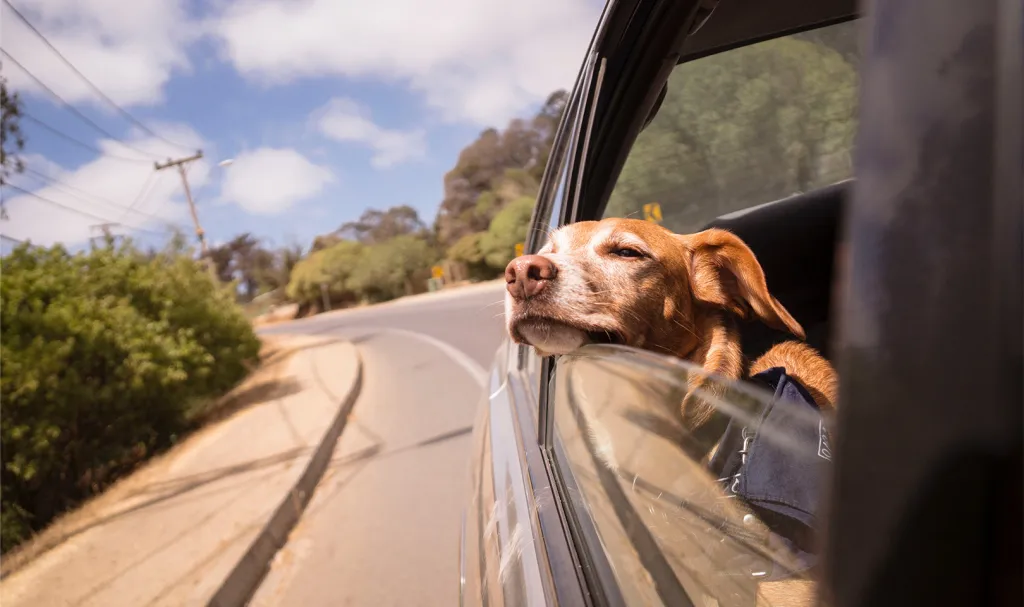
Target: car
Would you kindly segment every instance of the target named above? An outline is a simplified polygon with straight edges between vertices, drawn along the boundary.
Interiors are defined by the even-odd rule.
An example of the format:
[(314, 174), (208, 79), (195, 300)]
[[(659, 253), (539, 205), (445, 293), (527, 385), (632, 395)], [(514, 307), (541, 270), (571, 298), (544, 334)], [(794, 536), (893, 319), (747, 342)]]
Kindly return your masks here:
[[(563, 356), (540, 358), (532, 349), (506, 339), (496, 354), (474, 426), (470, 478), (460, 537), (460, 605), (797, 605), (766, 596), (760, 584), (779, 570), (814, 584), (806, 602), (858, 607), (920, 604), (1021, 605), (1022, 597), (1022, 329), (1022, 175), (1024, 140), (1022, 121), (1022, 3), (1014, 0), (877, 0), (864, 6), (851, 0), (610, 0), (604, 9), (564, 111), (539, 191), (524, 251), (536, 252), (551, 228), (609, 216), (639, 216), (685, 234), (713, 226), (732, 230), (751, 246), (765, 270), (769, 288), (806, 330), (807, 340), (835, 364), (841, 379), (839, 414), (807, 420), (828, 429), (813, 446), (827, 473), (813, 482), (811, 537), (779, 546), (765, 540), (763, 511), (735, 506), (705, 462), (691, 460), (677, 445), (686, 438), (673, 418), (695, 368), (684, 361), (623, 346), (593, 343)], [(773, 396), (744, 382), (729, 383), (718, 409), (735, 420), (754, 419)], [(753, 322), (742, 327), (744, 350), (756, 356), (781, 336)], [(793, 427), (766, 439), (783, 451), (807, 437)]]

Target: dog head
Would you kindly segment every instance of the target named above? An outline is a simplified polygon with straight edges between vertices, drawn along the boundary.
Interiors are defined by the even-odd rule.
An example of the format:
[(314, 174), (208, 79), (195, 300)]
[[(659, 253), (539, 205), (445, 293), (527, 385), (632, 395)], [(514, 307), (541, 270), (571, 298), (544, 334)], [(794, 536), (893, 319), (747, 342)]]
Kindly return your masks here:
[(564, 354), (588, 343), (612, 343), (632, 346), (688, 359), (706, 356), (714, 320), (728, 313), (742, 319), (756, 318), (770, 326), (791, 332), (803, 339), (803, 328), (767, 290), (765, 276), (752, 251), (737, 236), (717, 229), (681, 236), (653, 223), (632, 219), (611, 218), (566, 225), (551, 234), (547, 243), (534, 255), (525, 255), (512, 260), (505, 269), (507, 288), (505, 303), (507, 330), (514, 342), (532, 345), (540, 355)]

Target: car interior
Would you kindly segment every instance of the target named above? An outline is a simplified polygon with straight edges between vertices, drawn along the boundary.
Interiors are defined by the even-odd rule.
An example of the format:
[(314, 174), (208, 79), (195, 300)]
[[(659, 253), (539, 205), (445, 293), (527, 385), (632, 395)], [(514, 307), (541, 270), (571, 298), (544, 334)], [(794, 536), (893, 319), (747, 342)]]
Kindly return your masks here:
[[(833, 277), (843, 204), (853, 184), (853, 180), (847, 180), (830, 186), (721, 216), (704, 227), (727, 229), (742, 238), (754, 252), (762, 266), (771, 292), (802, 325), (807, 335), (807, 342), (829, 359), (829, 342)], [(792, 338), (759, 322), (746, 322), (741, 327), (742, 342), (746, 356), (753, 358), (766, 351), (774, 344)]]

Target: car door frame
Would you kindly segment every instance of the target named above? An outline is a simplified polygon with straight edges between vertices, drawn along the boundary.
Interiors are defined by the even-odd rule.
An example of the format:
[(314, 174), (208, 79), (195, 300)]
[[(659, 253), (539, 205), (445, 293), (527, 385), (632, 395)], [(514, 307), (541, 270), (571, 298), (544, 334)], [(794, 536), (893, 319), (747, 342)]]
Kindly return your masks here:
[[(956, 0), (939, 0), (946, 10), (897, 0), (892, 11), (870, 13), (867, 26), (916, 41), (917, 48), (864, 54), (865, 71), (891, 69), (911, 82), (923, 67), (938, 74), (977, 33), (967, 26), (995, 31), (990, 72), (978, 62), (926, 92), (905, 90), (896, 100), (903, 112), (935, 113), (942, 109), (938, 101), (956, 90), (968, 90), (971, 77), (997, 83), (976, 110), (994, 127), (990, 131), (975, 130), (937, 145), (932, 133), (920, 132), (902, 152), (907, 155), (929, 153), (963, 159), (959, 144), (969, 141), (973, 150), (991, 149), (992, 166), (972, 162), (959, 176), (982, 192), (976, 207), (949, 198), (948, 182), (915, 176), (916, 196), (857, 179), (844, 222), (846, 249), (853, 259), (839, 274), (846, 290), (868, 291), (867, 277), (877, 280), (885, 267), (884, 287), (874, 283), (873, 299), (860, 297), (858, 310), (842, 309), (837, 320), (844, 407), (839, 424), (849, 432), (836, 448), (836, 490), (847, 506), (833, 506), (827, 532), (825, 587), (834, 606), (902, 605), (940, 570), (964, 570), (970, 575), (945, 577), (936, 592), (964, 597), (999, 596), (1008, 605), (1021, 603), (1019, 586), (1020, 534), (1022, 449), (1021, 320), (1024, 316), (1021, 294), (1021, 168), (1024, 143), (1020, 117), (1024, 19), (1018, 1), (986, 0), (958, 6)], [(950, 318), (969, 301), (981, 304), (996, 320), (971, 329), (993, 346), (969, 366), (988, 380), (986, 398), (972, 406), (984, 422), (964, 425), (964, 402), (931, 390), (932, 401), (897, 407), (908, 386), (925, 387), (951, 365), (935, 351), (918, 351), (919, 362), (911, 375), (899, 375), (889, 366), (848, 361), (857, 324), (865, 315), (890, 325), (911, 321), (921, 306), (913, 307), (920, 263), (929, 256), (958, 254), (928, 232), (938, 226), (953, 232), (958, 225), (982, 225), (990, 241), (971, 239), (984, 277), (965, 272), (944, 276), (949, 282), (941, 300), (929, 299), (928, 306)], [(607, 156), (587, 156), (581, 166), (582, 180), (563, 203), (561, 224), (597, 218), (624, 160), (607, 150), (628, 149), (657, 99), (662, 73), (649, 65), (649, 71), (635, 80), (652, 86), (629, 85), (621, 98), (597, 110), (580, 153), (587, 155), (589, 143)], [(985, 454), (977, 460), (960, 462), (979, 479), (1004, 479), (1005, 484), (986, 487), (1006, 501), (1000, 505), (947, 485), (941, 499), (914, 505), (914, 493), (901, 492), (894, 500), (851, 500), (853, 491), (863, 496), (870, 480), (895, 467), (881, 453), (896, 454), (915, 471), (903, 480), (921, 487), (938, 473), (938, 463), (927, 461), (945, 441)], [(963, 549), (950, 556), (942, 533), (914, 533), (923, 517), (971, 511), (978, 508), (994, 513), (1006, 527), (994, 530), (979, 517), (955, 540)], [(869, 215), (884, 199), (896, 209), (917, 203), (924, 191), (944, 214), (924, 222), (879, 222)], [(861, 112), (861, 133), (900, 132), (890, 113)], [(904, 334), (876, 335), (873, 346), (884, 352), (915, 353), (915, 343)], [(878, 543), (858, 548), (857, 540), (882, 530), (914, 535), (914, 545)], [(874, 250), (879, 239), (923, 243), (921, 250)], [(947, 326), (921, 327), (917, 337), (950, 337)], [(980, 568), (977, 551), (967, 548), (985, 545), (996, 548)], [(929, 432), (893, 432), (894, 428), (913, 429), (926, 418)], [(633, 109), (619, 124), (606, 123), (625, 108)], [(951, 116), (936, 118), (937, 125), (954, 130)], [(549, 383), (552, 367), (546, 363), (541, 382)], [(606, 82), (618, 81), (605, 64)], [(986, 217), (980, 224), (972, 214), (980, 212)], [(948, 559), (939, 569), (936, 554)], [(891, 17), (896, 10), (906, 13), (902, 19)], [(861, 176), (867, 159), (860, 154)], [(936, 416), (936, 401), (945, 415)]]

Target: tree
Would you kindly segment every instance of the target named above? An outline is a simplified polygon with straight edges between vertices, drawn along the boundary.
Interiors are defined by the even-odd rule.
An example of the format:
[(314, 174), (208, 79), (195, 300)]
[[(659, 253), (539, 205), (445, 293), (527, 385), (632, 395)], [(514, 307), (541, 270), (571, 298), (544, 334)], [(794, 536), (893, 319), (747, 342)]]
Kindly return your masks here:
[(284, 288), (288, 285), (293, 268), (302, 258), (302, 246), (294, 243), (271, 250), (260, 249), (255, 255), (254, 266), (254, 274), (257, 282), (260, 287), (261, 292), (273, 291)]
[(243, 288), (241, 298), (248, 301), (260, 294), (276, 290), (288, 285), (292, 269), (302, 256), (301, 246), (295, 244), (277, 249), (267, 249), (262, 242), (249, 233), (244, 233), (220, 246), (211, 248), (207, 254), (220, 281), (227, 284), (237, 279)]
[(415, 234), (423, 235), (426, 231), (426, 226), (415, 209), (407, 205), (401, 205), (392, 207), (384, 211), (369, 209), (362, 214), (358, 220), (344, 223), (334, 235), (343, 240), (352, 240), (367, 244), (380, 243), (402, 235)]
[(479, 236), (479, 248), (484, 260), (488, 266), (498, 270), (503, 269), (515, 255), (515, 244), (525, 242), (535, 201), (533, 197), (522, 197), (508, 205), (497, 214), (486, 232)]
[[(20, 154), (24, 147), (25, 141), (20, 125), (20, 121), (22, 114), (22, 105), (19, 94), (8, 90), (6, 78), (0, 75), (0, 186), (8, 183), (11, 175), (21, 173), (24, 169), (24, 164)], [(0, 206), (0, 215), (6, 216), (1, 205)]]
[(451, 261), (465, 264), (468, 273), (470, 278), (480, 280), (494, 277), (496, 273), (494, 269), (487, 264), (480, 243), (484, 235), (483, 231), (465, 235), (448, 249), (446, 256)]
[(549, 158), (557, 127), (565, 110), (568, 99), (568, 93), (564, 90), (558, 90), (550, 95), (533, 121), (534, 128), (542, 134), (541, 153), (536, 162), (529, 170), (533, 178), (539, 183)]
[(286, 289), (287, 298), (302, 305), (311, 304), (319, 304), (323, 297), (322, 284), (327, 286), (328, 297), (332, 305), (353, 303), (359, 296), (352, 287), (350, 278), (354, 270), (361, 264), (366, 246), (355, 241), (340, 241), (331, 246), (312, 253), (296, 263), (290, 274)]
[(226, 245), (215, 247), (211, 247), (208, 252), (207, 256), (213, 266), (218, 279), (223, 283), (229, 283), (234, 280), (234, 268), (233, 264), (234, 258), (234, 254), (230, 247)]
[(493, 128), (483, 131), (475, 141), (462, 150), (454, 168), (445, 175), (444, 182), (445, 195), (435, 218), (434, 229), (438, 243), (447, 248), (466, 235), (486, 230), (494, 216), (513, 200), (525, 195), (535, 195), (548, 158), (558, 122), (564, 110), (567, 97), (564, 91), (557, 91), (550, 96), (536, 115), (531, 120), (513, 119), (503, 132)]
[(429, 269), (438, 259), (437, 253), (423, 238), (406, 234), (367, 248), (359, 263), (352, 271), (349, 281), (351, 288), (369, 301), (382, 301), (408, 294), (414, 289), (413, 282), (420, 278), (425, 279), (428, 275)]
[(782, 38), (712, 56), (681, 67), (669, 82), (667, 96), (657, 116), (640, 135), (627, 160), (606, 209), (606, 216), (637, 216), (646, 202), (661, 202), (666, 226), (682, 233), (697, 230), (715, 216), (824, 185), (849, 174), (849, 151), (855, 128), (857, 74), (853, 67), (833, 48), (802, 39)]

